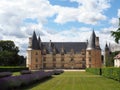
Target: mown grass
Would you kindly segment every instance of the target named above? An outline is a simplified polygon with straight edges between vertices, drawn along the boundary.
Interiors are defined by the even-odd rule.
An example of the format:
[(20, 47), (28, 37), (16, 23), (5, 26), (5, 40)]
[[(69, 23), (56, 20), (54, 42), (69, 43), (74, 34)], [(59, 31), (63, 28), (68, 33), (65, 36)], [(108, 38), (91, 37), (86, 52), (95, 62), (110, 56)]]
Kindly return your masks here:
[(23, 89), (28, 90), (120, 90), (120, 83), (111, 79), (108, 79), (98, 75), (94, 75), (86, 72), (82, 72), (76, 71), (78, 72), (64, 72), (64, 73), (60, 75), (56, 75), (52, 77), (54, 78), (45, 81), (43, 82), (38, 83), (31, 86), (31, 85), (28, 87)]
[(21, 75), (20, 72), (13, 72), (12, 75), (15, 76)]

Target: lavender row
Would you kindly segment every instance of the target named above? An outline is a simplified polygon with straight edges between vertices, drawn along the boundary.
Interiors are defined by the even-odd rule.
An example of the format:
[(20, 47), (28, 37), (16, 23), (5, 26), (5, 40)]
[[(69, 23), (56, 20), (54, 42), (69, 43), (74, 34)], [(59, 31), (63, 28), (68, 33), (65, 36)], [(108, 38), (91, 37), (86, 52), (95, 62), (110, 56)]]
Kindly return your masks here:
[(25, 74), (18, 76), (12, 76), (8, 77), (0, 78), (0, 90), (8, 90), (6, 89), (10, 90), (9, 89), (19, 88), (17, 87), (28, 85), (35, 82), (45, 78), (47, 78), (53, 75), (55, 73), (52, 71), (45, 72), (43, 71), (39, 71), (29, 74)]

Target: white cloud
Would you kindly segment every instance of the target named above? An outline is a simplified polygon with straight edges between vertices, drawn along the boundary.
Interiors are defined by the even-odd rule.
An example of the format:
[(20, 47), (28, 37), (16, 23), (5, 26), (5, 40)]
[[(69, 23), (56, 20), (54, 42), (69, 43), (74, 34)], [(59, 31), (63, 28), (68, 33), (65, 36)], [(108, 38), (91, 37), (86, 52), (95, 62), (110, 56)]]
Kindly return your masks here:
[(111, 26), (118, 27), (119, 19), (117, 18), (113, 18), (108, 22), (111, 22), (109, 23), (113, 25)]
[[(0, 0), (0, 31), (1, 31), (0, 35), (0, 39), (7, 40), (13, 40), (18, 47), (19, 45), (20, 50), (20, 54), (25, 55), (28, 43), (28, 37), (32, 35), (34, 28), (38, 36), (40, 33), (42, 41), (49, 41), (50, 39), (53, 41), (72, 41), (74, 42), (85, 41), (90, 38), (89, 37), (92, 30), (91, 29), (91, 28), (82, 27), (80, 28), (72, 28), (69, 30), (64, 30), (60, 32), (56, 32), (52, 33), (46, 30), (43, 29), (45, 29), (44, 24), (48, 22), (47, 21), (48, 17), (52, 17), (52, 16), (56, 15), (55, 22), (58, 23), (62, 24), (73, 21), (81, 22), (87, 24), (97, 24), (100, 20), (104, 20), (107, 18), (104, 14), (104, 11), (108, 8), (110, 7), (109, 2), (108, 0), (69, 0), (72, 2), (78, 2), (79, 4), (80, 5), (76, 8), (70, 7), (65, 7), (58, 5), (51, 5), (48, 0)], [(104, 40), (103, 41), (107, 41), (104, 39), (107, 39), (108, 41), (113, 40), (110, 36), (110, 34), (109, 33), (105, 34), (105, 32), (97, 32), (100, 37), (100, 43), (103, 45), (102, 40), (103, 38)], [(24, 21), (26, 18), (37, 19), (37, 23), (28, 23)], [(118, 15), (120, 15), (120, 10), (117, 12), (119, 12)]]
[(106, 18), (106, 17), (103, 13), (106, 9), (110, 7), (109, 0), (71, 0), (71, 2), (77, 2), (79, 3), (79, 7), (77, 8), (72, 8), (57, 6), (53, 6), (56, 8), (58, 15), (55, 20), (55, 22), (63, 24), (69, 21), (76, 21), (81, 22), (87, 24), (98, 24), (96, 23), (100, 20), (105, 20)]
[(118, 16), (120, 19), (120, 9), (118, 9)]

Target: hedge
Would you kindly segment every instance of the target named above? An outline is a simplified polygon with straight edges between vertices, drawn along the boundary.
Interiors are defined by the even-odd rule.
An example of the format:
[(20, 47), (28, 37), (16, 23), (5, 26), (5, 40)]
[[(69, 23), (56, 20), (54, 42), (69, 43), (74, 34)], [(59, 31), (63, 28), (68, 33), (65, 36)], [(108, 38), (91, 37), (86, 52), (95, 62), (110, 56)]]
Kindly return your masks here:
[(86, 72), (88, 72), (93, 73), (97, 75), (101, 75), (101, 68), (86, 68)]
[(104, 68), (87, 68), (86, 71), (87, 72), (93, 73), (99, 75), (101, 75), (108, 78), (116, 80), (120, 82), (120, 68), (111, 67), (108, 67)]
[(108, 68), (102, 68), (102, 76), (116, 80), (120, 82), (120, 68), (110, 67)]
[(24, 67), (0, 67), (0, 72), (18, 72), (24, 70), (28, 70), (28, 68)]

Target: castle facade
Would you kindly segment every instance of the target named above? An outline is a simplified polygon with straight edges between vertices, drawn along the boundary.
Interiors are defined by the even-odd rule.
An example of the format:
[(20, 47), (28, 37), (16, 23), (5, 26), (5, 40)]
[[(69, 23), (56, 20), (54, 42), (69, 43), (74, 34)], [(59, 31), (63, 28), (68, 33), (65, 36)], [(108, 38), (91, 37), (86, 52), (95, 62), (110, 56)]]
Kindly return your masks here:
[(96, 37), (95, 32), (93, 31), (89, 40), (90, 41), (84, 42), (52, 42), (50, 39), (50, 42), (42, 42), (40, 36), (37, 38), (35, 31), (33, 32), (33, 36), (29, 38), (29, 43), (27, 51), (27, 55), (26, 66), (31, 70), (48, 69), (81, 69), (93, 67), (100, 67), (102, 66), (101, 55), (101, 49), (99, 43), (99, 37)]

